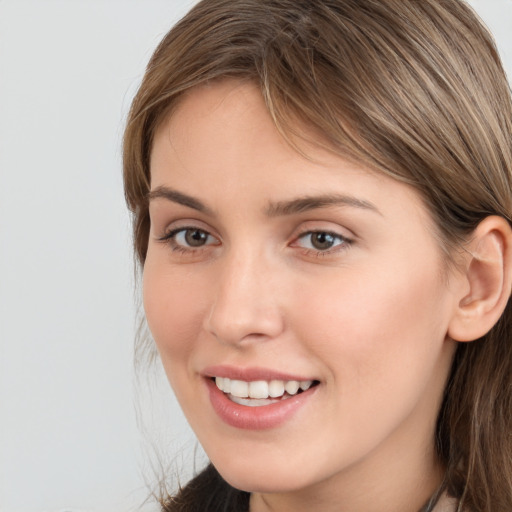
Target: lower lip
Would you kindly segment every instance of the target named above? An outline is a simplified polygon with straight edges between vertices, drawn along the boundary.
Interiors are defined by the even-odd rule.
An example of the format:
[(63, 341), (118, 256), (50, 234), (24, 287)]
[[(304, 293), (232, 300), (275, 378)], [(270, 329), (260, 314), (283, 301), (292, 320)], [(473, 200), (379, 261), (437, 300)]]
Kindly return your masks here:
[(206, 379), (210, 400), (215, 411), (222, 420), (229, 425), (239, 429), (256, 430), (261, 430), (275, 428), (282, 424), (292, 417), (296, 412), (306, 404), (316, 391), (319, 386), (315, 386), (306, 391), (294, 396), (269, 405), (253, 407), (241, 405), (234, 402), (229, 399), (226, 394), (219, 390), (214, 382), (210, 379)]

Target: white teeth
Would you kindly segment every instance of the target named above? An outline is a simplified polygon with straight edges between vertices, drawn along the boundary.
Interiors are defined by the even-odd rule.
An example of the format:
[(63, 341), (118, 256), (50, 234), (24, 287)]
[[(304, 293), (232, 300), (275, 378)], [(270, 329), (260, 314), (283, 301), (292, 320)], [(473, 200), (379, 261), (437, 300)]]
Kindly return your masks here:
[(243, 398), (247, 398), (249, 395), (249, 383), (244, 381), (236, 380), (232, 380), (230, 384), (231, 384), (230, 390), (230, 394), (236, 397)]
[[(228, 378), (216, 377), (215, 382), (218, 388), (223, 392), (239, 399), (254, 399), (265, 400), (271, 398), (285, 398), (297, 394), (299, 390), (306, 391), (312, 386), (313, 380), (305, 381), (291, 381), (273, 380), (269, 382), (261, 380), (248, 382), (239, 380), (232, 380)], [(233, 400), (246, 406), (247, 400)]]
[(279, 399), (262, 399), (242, 398), (236, 397), (232, 395), (229, 395), (230, 400), (238, 404), (247, 406), (252, 407), (258, 407), (268, 405), (282, 401), (291, 398), (291, 395), (286, 394)]
[(274, 380), (269, 383), (269, 396), (274, 398), (279, 397), (283, 395), (285, 391), (284, 382), (279, 380)]
[(230, 399), (234, 402), (239, 404), (251, 407), (255, 407), (269, 405), (278, 401), (279, 400), (263, 399), (257, 399), (257, 400), (249, 398), (241, 398), (235, 397), (232, 395), (230, 395)]
[(226, 393), (230, 393), (231, 391), (231, 380), (227, 378), (217, 377), (215, 377), (215, 381), (217, 388)]
[(297, 393), (300, 387), (300, 383), (297, 381), (287, 381), (285, 385), (285, 389), (288, 394), (293, 395)]
[(249, 383), (249, 397), (256, 399), (264, 399), (268, 398), (269, 394), (269, 384), (265, 381), (254, 381)]
[(312, 383), (312, 381), (301, 381), (300, 384), (300, 390), (301, 388), (304, 392), (305, 391), (311, 387)]

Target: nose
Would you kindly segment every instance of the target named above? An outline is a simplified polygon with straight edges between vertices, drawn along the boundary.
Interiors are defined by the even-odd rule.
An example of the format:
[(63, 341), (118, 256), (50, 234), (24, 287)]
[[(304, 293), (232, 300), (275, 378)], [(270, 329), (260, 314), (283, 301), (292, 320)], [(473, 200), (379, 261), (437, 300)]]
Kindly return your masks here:
[(272, 264), (256, 253), (246, 251), (227, 258), (219, 264), (219, 272), (216, 276), (215, 296), (213, 298), (209, 312), (205, 320), (205, 329), (213, 335), (221, 343), (239, 346), (246, 345), (256, 341), (269, 340), (275, 338), (284, 330), (284, 320), (279, 303), (280, 297), (277, 288), (278, 270)]

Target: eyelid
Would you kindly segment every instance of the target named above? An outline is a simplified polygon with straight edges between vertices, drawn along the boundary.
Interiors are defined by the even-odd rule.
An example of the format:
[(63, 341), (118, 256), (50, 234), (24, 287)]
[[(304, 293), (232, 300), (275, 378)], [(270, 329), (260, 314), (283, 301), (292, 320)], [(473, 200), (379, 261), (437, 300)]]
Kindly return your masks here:
[[(352, 244), (354, 242), (347, 237), (338, 233), (333, 232), (324, 230), (310, 230), (301, 234), (295, 238), (291, 245), (293, 247), (298, 247), (307, 251), (318, 253), (327, 254), (339, 251)], [(315, 234), (322, 234), (327, 235), (338, 240), (331, 247), (324, 249), (312, 247), (302, 247), (299, 243), (299, 241)]]
[[(152, 226), (154, 233), (155, 241), (163, 246), (178, 258), (185, 258), (185, 260), (190, 262), (197, 261), (197, 258), (202, 258), (212, 250), (221, 244), (221, 240), (214, 229), (207, 224), (200, 220), (192, 218), (180, 218), (169, 222), (170, 218), (164, 223), (160, 224), (156, 221)], [(186, 237), (186, 230), (203, 232), (208, 236), (206, 243), (198, 245), (189, 245), (185, 239), (178, 240), (178, 237)]]
[[(205, 233), (209, 237), (219, 242), (218, 238), (209, 231), (203, 228), (196, 226), (181, 226), (169, 230), (162, 236), (157, 239), (160, 241), (168, 241), (175, 238), (179, 233), (189, 231), (199, 231)], [(208, 245), (214, 245), (212, 244), (205, 244)]]
[(358, 236), (350, 229), (344, 225), (341, 225), (335, 222), (324, 220), (309, 220), (301, 223), (293, 232), (291, 238), (296, 239), (306, 234), (315, 232), (328, 233), (345, 239), (354, 241), (358, 239)]
[(187, 218), (178, 218), (174, 219), (170, 218), (164, 218), (162, 215), (162, 218), (151, 219), (151, 229), (153, 232), (156, 240), (165, 239), (172, 232), (176, 232), (181, 230), (192, 229), (203, 231), (220, 240), (220, 238), (214, 229), (210, 225), (199, 219), (193, 217)]
[[(307, 256), (324, 257), (332, 256), (335, 257), (339, 253), (344, 251), (354, 244), (357, 239), (357, 235), (351, 230), (334, 222), (322, 220), (316, 221), (307, 221), (301, 224), (295, 231), (291, 238), (290, 247), (300, 251)], [(320, 233), (329, 235), (337, 239), (333, 246), (325, 249), (312, 247), (305, 247), (299, 242), (303, 239), (316, 233)]]

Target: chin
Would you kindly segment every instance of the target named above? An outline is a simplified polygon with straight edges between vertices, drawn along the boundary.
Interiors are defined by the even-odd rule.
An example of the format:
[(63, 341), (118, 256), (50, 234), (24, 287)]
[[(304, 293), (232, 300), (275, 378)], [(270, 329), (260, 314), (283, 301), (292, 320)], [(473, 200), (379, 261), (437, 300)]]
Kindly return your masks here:
[(247, 460), (240, 460), (235, 463), (231, 461), (219, 464), (213, 461), (212, 462), (222, 477), (227, 482), (233, 487), (240, 490), (252, 493), (284, 493), (296, 491), (308, 487), (312, 483), (306, 475), (297, 474), (296, 468), (288, 467), (285, 468), (277, 467), (270, 462), (266, 464), (256, 465), (252, 464)]
[(263, 474), (259, 474), (243, 475), (223, 472), (219, 471), (224, 480), (228, 482), (234, 488), (251, 493), (284, 493), (296, 491), (301, 487), (294, 478), (284, 478), (286, 479), (277, 478), (268, 471)]

